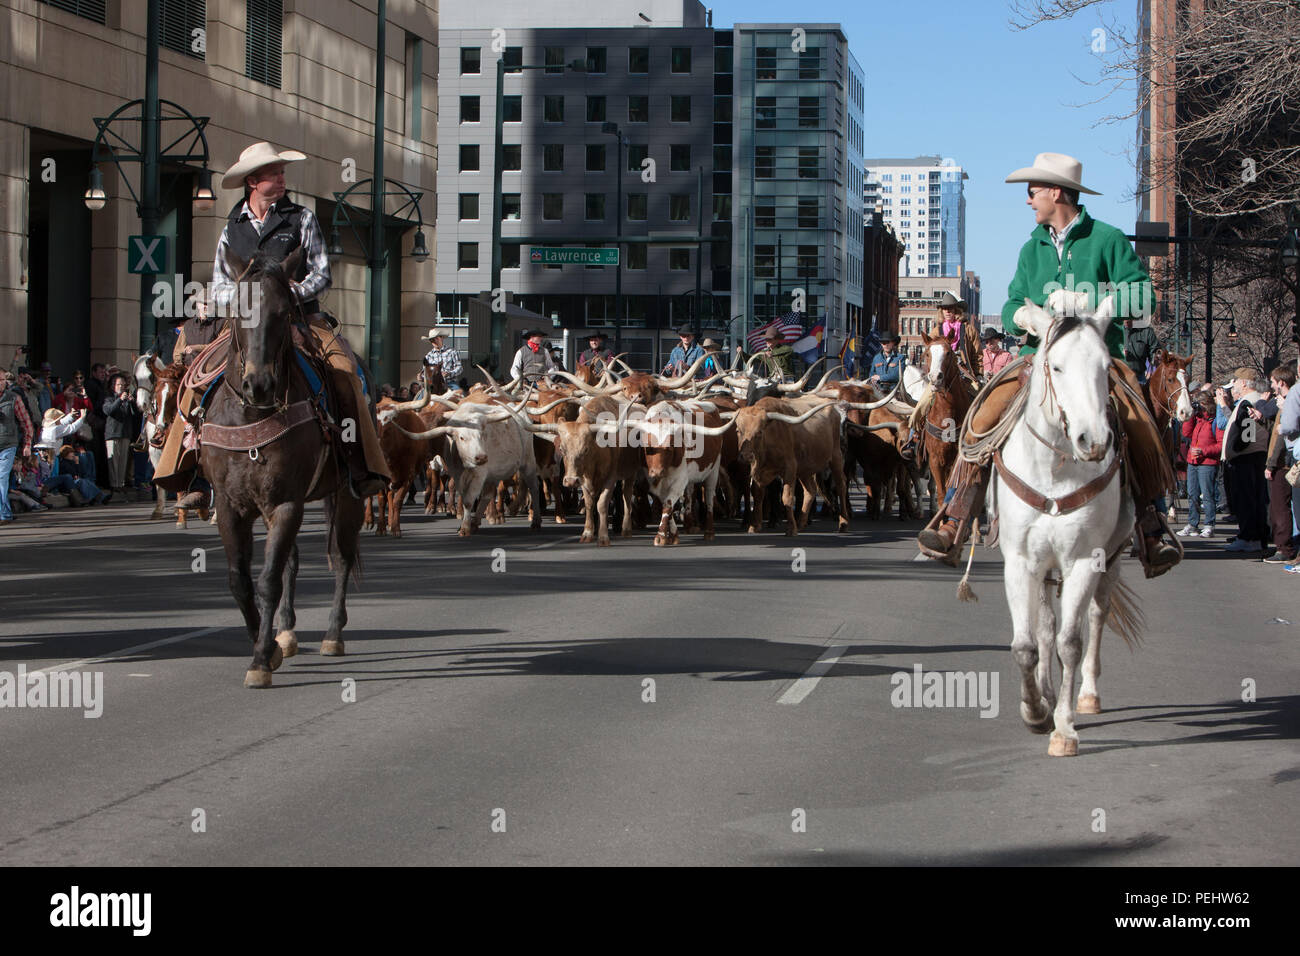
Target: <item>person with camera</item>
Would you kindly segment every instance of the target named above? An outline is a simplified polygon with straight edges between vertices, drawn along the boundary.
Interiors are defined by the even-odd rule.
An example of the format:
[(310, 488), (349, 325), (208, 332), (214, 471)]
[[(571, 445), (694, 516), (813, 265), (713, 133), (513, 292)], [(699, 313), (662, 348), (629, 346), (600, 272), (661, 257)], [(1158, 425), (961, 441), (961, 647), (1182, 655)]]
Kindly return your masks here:
[(131, 458), (130, 446), (131, 442), (133, 402), (124, 375), (117, 374), (110, 381), (111, 394), (102, 405), (105, 420), (104, 433), (109, 470), (109, 490), (115, 494), (123, 495), (127, 474), (127, 468)]
[(1193, 417), (1182, 424), (1182, 441), (1187, 463), (1188, 518), (1186, 525), (1176, 533), (1181, 537), (1197, 534), (1204, 539), (1213, 536), (1218, 503), (1217, 477), (1222, 447), (1222, 435), (1202, 398), (1198, 397), (1192, 404)]

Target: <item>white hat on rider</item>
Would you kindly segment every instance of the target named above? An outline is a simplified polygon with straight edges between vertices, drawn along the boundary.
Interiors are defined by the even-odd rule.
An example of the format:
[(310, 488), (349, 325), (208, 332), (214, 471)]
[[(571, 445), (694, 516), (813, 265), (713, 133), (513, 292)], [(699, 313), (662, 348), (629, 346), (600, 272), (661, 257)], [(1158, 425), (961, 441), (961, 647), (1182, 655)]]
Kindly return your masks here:
[(259, 142), (248, 147), (241, 153), (239, 158), (223, 175), (221, 183), (223, 189), (242, 188), (245, 177), (268, 165), (307, 160), (306, 154), (296, 150), (277, 151), (269, 142)]

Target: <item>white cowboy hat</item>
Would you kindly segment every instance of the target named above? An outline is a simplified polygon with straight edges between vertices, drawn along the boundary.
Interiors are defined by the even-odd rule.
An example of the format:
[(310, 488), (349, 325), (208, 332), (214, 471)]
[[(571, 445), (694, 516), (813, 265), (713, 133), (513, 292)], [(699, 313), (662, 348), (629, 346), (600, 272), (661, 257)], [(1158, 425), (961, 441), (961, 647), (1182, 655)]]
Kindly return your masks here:
[(1040, 182), (1071, 189), (1093, 195), (1102, 195), (1081, 185), (1082, 165), (1080, 161), (1066, 154), (1045, 152), (1037, 155), (1032, 166), (1018, 169), (1007, 176), (1005, 182), (1009, 183), (1024, 182)]
[(301, 161), (307, 159), (306, 154), (296, 150), (277, 151), (269, 142), (258, 142), (244, 149), (239, 158), (223, 175), (221, 183), (223, 189), (242, 188), (244, 178), (262, 167), (277, 163)]
[(430, 341), (435, 338), (445, 337), (445, 334), (440, 331), (436, 328), (431, 328), (425, 338)]

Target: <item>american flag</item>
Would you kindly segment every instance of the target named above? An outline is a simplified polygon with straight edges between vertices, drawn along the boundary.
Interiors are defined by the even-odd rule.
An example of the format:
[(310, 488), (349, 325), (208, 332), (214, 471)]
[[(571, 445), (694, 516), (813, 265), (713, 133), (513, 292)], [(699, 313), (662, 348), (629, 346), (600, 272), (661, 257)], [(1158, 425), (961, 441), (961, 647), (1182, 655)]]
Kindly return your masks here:
[(747, 338), (748, 349), (751, 353), (756, 352), (762, 348), (765, 342), (765, 336), (770, 328), (777, 328), (782, 334), (782, 344), (790, 344), (803, 337), (804, 333), (800, 319), (800, 313), (792, 311), (763, 325), (750, 332)]

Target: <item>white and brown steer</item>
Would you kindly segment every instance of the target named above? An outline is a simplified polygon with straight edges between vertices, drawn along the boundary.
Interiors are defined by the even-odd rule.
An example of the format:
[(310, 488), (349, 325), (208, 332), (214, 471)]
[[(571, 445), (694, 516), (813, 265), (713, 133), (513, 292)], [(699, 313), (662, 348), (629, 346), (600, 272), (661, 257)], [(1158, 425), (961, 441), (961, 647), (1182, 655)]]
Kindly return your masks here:
[(714, 500), (721, 467), (724, 435), (734, 424), (734, 418), (724, 421), (715, 405), (706, 401), (661, 401), (648, 408), (644, 418), (632, 423), (641, 430), (651, 494), (660, 501), (662, 509), (660, 524), (653, 542), (655, 546), (675, 545), (680, 541), (673, 513), (678, 504), (685, 509), (692, 507), (692, 488), (702, 484), (705, 512), (703, 541), (714, 541)]

